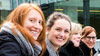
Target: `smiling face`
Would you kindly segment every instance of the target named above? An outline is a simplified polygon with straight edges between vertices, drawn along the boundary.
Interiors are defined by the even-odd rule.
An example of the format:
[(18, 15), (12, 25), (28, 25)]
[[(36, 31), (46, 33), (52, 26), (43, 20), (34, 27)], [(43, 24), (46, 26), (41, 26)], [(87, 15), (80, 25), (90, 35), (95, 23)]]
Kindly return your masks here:
[(77, 33), (73, 33), (72, 37), (71, 38), (72, 43), (73, 42), (75, 47), (78, 47), (80, 43), (81, 37), (81, 33), (79, 32)]
[(65, 44), (67, 41), (69, 37), (70, 29), (70, 24), (67, 20), (63, 19), (57, 19), (56, 21), (55, 19), (54, 25), (49, 29), (50, 28), (47, 29), (48, 35), (47, 34), (49, 41), (50, 39), (51, 44), (52, 42), (53, 47), (58, 47), (58, 48)]
[(89, 48), (93, 48), (95, 46), (96, 40), (96, 33), (94, 31), (92, 32), (86, 36), (87, 37), (82, 39), (82, 40)]
[(32, 11), (31, 9), (25, 18), (24, 24), (24, 28), (26, 28), (30, 34), (34, 37), (34, 38), (36, 41), (39, 36), (43, 28), (42, 23), (42, 18), (40, 14), (40, 13), (33, 9)]

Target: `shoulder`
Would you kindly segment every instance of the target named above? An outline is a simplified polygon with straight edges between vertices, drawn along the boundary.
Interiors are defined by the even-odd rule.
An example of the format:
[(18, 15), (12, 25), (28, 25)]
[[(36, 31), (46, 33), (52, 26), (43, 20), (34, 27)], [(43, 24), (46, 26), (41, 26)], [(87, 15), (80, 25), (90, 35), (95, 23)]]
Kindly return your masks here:
[(85, 43), (81, 41), (80, 46), (81, 49), (84, 54), (84, 56), (90, 56), (90, 50), (92, 49), (88, 48), (88, 47)]
[(16, 40), (15, 41), (14, 36), (4, 31), (2, 32), (0, 32), (0, 56), (4, 56), (2, 55), (8, 56), (13, 55), (20, 56), (20, 47)]
[(74, 42), (70, 41), (59, 49), (62, 51), (65, 51), (63, 50), (68, 51), (66, 50), (71, 51), (75, 48), (73, 43)]
[[(14, 39), (14, 36), (7, 32), (5, 31), (0, 32), (0, 40), (9, 40), (9, 41), (11, 40)], [(11, 39), (9, 40), (9, 39)]]
[(62, 56), (72, 56), (72, 53), (74, 45), (70, 40), (69, 42), (60, 48), (60, 50), (59, 55)]
[(88, 49), (87, 45), (83, 42), (81, 40), (80, 44), (80, 48), (84, 49), (82, 48), (84, 48)]
[(1, 31), (3, 32), (0, 32), (0, 44), (7, 42), (13, 42), (11, 41), (16, 42), (15, 38), (14, 37), (14, 36), (9, 33), (5, 31)]
[(89, 49), (85, 43), (81, 41), (80, 44), (80, 48), (84, 51), (89, 51)]

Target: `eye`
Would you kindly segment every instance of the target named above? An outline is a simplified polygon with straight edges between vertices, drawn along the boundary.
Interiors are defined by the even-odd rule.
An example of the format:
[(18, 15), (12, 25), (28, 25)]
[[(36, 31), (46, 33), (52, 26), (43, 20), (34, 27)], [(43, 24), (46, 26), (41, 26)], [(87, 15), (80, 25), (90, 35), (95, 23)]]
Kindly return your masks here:
[(35, 21), (34, 19), (29, 19), (29, 22), (30, 20), (33, 24)]
[(44, 21), (39, 21), (39, 25), (40, 23), (42, 26), (43, 22)]
[(58, 31), (61, 31), (61, 29), (59, 28), (55, 29)]
[(94, 39), (97, 37), (92, 37)]
[(63, 31), (66, 33), (69, 33), (69, 31), (67, 30)]
[(74, 33), (76, 35), (79, 33)]

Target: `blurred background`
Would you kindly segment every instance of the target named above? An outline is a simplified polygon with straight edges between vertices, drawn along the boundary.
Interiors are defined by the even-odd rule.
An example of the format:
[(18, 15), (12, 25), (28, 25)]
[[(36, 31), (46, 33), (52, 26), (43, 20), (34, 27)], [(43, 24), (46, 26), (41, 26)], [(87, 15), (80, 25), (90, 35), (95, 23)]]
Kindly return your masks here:
[(100, 0), (0, 0), (0, 24), (4, 21), (11, 11), (16, 8), (19, 4), (23, 3), (27, 2), (25, 3), (30, 3), (35, 2), (40, 5), (44, 13), (45, 17), (46, 20), (48, 16), (55, 11), (61, 12), (66, 14), (70, 16), (72, 21), (75, 22), (80, 23), (83, 27), (89, 25), (95, 28), (97, 32), (97, 42), (95, 47), (98, 52), (97, 53), (95, 56), (99, 55), (97, 54), (100, 53)]

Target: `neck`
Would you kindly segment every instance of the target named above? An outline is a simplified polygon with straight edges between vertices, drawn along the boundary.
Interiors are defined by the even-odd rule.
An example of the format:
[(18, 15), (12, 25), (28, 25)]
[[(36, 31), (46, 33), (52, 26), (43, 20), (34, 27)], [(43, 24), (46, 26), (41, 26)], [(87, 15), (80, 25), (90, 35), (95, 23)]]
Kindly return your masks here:
[(52, 46), (55, 51), (57, 52), (59, 47), (57, 46), (53, 46), (55, 45)]

